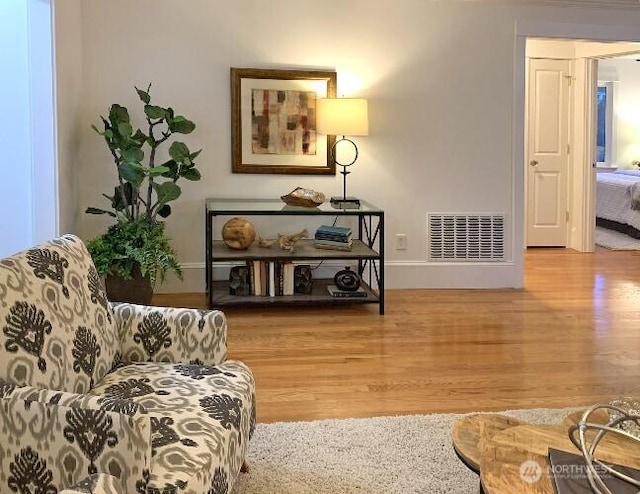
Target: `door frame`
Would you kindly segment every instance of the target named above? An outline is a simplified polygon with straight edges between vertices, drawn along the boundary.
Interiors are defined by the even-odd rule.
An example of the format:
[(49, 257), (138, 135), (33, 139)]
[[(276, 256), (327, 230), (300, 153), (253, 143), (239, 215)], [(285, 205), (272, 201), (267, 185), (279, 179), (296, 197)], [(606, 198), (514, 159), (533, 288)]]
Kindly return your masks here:
[[(513, 204), (512, 202), (514, 252), (523, 252), (525, 248), (525, 205), (526, 201), (524, 164), (526, 159), (525, 133), (526, 71), (526, 38), (543, 38), (579, 41), (639, 42), (637, 29), (626, 26), (560, 23), (536, 20), (520, 20), (515, 22), (514, 67), (514, 91), (512, 151), (512, 184)], [(579, 241), (570, 245), (578, 250), (590, 251), (594, 249), (595, 211), (595, 171), (590, 167), (582, 166), (584, 170), (589, 169), (592, 173), (583, 173), (580, 181), (570, 174), (570, 179), (577, 184), (573, 197), (573, 203), (580, 202), (582, 207), (571, 215), (573, 220), (581, 219), (583, 226), (579, 235), (575, 228), (570, 228)], [(583, 139), (583, 145), (575, 147), (574, 151), (582, 150), (583, 158), (590, 158), (581, 163), (593, 163), (593, 152), (594, 126), (585, 119), (583, 126), (577, 126), (588, 138)], [(594, 102), (589, 103), (588, 95), (585, 91), (581, 99), (584, 103), (585, 117), (594, 118)], [(595, 63), (590, 63), (585, 71), (593, 79)], [(574, 159), (581, 153), (573, 152)]]

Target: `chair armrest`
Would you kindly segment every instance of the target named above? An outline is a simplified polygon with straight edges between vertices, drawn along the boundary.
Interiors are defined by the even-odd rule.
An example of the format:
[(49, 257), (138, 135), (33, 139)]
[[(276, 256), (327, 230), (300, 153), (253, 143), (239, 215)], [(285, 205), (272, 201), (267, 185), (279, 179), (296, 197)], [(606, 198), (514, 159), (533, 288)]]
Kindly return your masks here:
[(59, 494), (85, 494), (89, 493), (94, 494), (125, 494), (125, 491), (120, 481), (113, 476), (108, 474), (95, 474), (88, 477), (68, 488), (61, 491)]
[(170, 308), (121, 303), (114, 305), (115, 322), (119, 335), (123, 360), (125, 362), (145, 361), (183, 363), (196, 363), (208, 365), (218, 365), (227, 359), (227, 325), (224, 313), (217, 310), (201, 310), (185, 308)]
[[(0, 394), (0, 442), (3, 446), (3, 453), (0, 457), (0, 472), (18, 472), (25, 468), (40, 468), (48, 471), (50, 485), (59, 489), (88, 475), (118, 471), (126, 492), (138, 492), (139, 488), (146, 486), (151, 456), (151, 429), (150, 416), (143, 408), (125, 400), (110, 400), (97, 396), (57, 391), (26, 386), (18, 387), (3, 385)], [(20, 485), (21, 480), (15, 476), (16, 487)]]

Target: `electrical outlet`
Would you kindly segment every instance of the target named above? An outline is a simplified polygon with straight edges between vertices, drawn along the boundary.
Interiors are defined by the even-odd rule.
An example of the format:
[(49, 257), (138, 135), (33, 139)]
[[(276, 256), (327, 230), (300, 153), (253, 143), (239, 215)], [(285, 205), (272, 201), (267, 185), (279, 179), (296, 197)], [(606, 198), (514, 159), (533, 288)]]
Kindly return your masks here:
[(407, 235), (405, 234), (396, 234), (396, 238), (395, 247), (396, 250), (406, 250), (407, 248)]

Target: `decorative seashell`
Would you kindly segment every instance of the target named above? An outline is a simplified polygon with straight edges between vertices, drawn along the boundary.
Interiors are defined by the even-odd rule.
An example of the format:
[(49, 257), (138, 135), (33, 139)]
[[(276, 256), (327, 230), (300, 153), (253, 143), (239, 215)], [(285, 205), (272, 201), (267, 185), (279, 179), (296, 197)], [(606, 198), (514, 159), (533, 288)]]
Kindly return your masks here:
[(315, 207), (321, 204), (325, 201), (325, 194), (309, 189), (298, 187), (286, 195), (281, 196), (282, 201), (291, 206)]

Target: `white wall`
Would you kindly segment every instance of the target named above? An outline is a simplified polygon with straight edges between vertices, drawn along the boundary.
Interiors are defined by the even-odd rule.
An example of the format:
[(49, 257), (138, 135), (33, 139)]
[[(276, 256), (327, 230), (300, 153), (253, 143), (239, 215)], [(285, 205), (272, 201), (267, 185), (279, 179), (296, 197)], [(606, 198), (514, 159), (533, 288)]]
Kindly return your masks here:
[(614, 73), (616, 82), (613, 83), (615, 101), (613, 119), (613, 124), (616, 130), (615, 144), (616, 148), (616, 158), (615, 165), (621, 168), (633, 168), (632, 161), (640, 160), (640, 63), (632, 59), (608, 59), (599, 61), (599, 73), (604, 74), (598, 78), (607, 81)]
[(76, 232), (76, 222), (79, 215), (78, 192), (81, 186), (76, 171), (80, 165), (78, 161), (80, 126), (85, 123), (80, 121), (80, 101), (82, 89), (82, 35), (81, 0), (54, 0), (55, 49), (55, 62), (56, 84), (55, 90), (56, 104), (57, 144), (59, 215), (59, 233), (69, 233)]
[[(338, 76), (338, 94), (369, 98), (370, 136), (358, 139), (361, 155), (349, 178), (349, 191), (386, 209), (388, 287), (516, 287), (522, 285), (522, 242), (517, 233), (522, 221), (522, 122), (513, 121), (522, 112), (524, 79), (518, 68), (525, 55), (516, 51), (515, 32), (544, 35), (550, 19), (589, 27), (597, 23), (609, 24), (603, 31), (638, 32), (640, 13), (598, 9), (514, 7), (478, 2), (425, 2), (421, 0), (378, 0), (374, 9), (368, 0), (329, 0), (321, 5), (290, 0), (237, 0), (233, 2), (194, 0), (179, 3), (168, 0), (109, 1), (85, 0), (82, 5), (82, 94), (79, 119), (79, 212), (91, 205), (100, 205), (100, 194), (111, 190), (116, 179), (106, 147), (90, 128), (114, 101), (135, 108), (138, 104), (133, 86), (153, 82), (152, 96), (159, 104), (170, 105), (196, 122), (198, 129), (185, 140), (194, 148), (204, 148), (199, 163), (203, 176), (202, 182), (184, 184), (184, 193), (168, 222), (168, 231), (187, 270), (187, 284), (167, 286), (167, 290), (202, 290), (204, 246), (203, 201), (206, 197), (278, 197), (298, 186), (310, 187), (330, 195), (341, 192), (341, 177), (246, 175), (231, 174), (229, 67), (336, 69)], [(426, 262), (426, 212), (482, 212), (507, 214), (509, 245), (508, 262), (496, 264), (434, 265)], [(85, 238), (91, 238), (109, 223), (80, 214), (77, 231)], [(396, 233), (407, 233), (408, 249), (400, 252), (392, 249)]]

